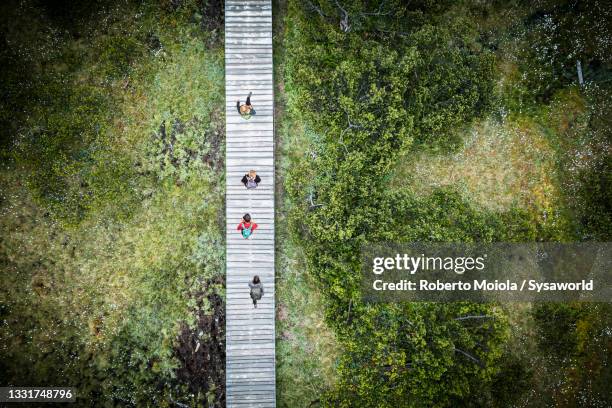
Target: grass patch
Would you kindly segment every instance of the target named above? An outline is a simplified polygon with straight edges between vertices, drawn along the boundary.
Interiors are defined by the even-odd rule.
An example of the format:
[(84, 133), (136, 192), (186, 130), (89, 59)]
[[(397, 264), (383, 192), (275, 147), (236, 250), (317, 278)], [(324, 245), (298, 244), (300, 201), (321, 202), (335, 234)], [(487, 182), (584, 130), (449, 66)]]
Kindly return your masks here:
[(488, 210), (503, 211), (518, 206), (525, 208), (550, 208), (559, 198), (557, 183), (554, 175), (555, 165), (555, 149), (550, 146), (550, 142), (536, 124), (526, 120), (522, 123), (515, 121), (501, 123), (489, 119), (477, 123), (469, 128), (462, 136), (463, 144), (456, 152), (441, 154), (427, 151), (409, 152), (402, 157), (391, 181), (392, 188), (408, 188), (420, 195), (427, 195), (441, 187), (451, 187), (461, 192), (465, 198), (469, 199)]
[(298, 242), (294, 242), (289, 230), (288, 216), (292, 204), (286, 195), (287, 172), (302, 156), (307, 146), (302, 122), (294, 119), (287, 109), (284, 77), (285, 57), (284, 38), (286, 5), (284, 1), (274, 2), (274, 59), (276, 95), (275, 108), (277, 159), (276, 189), (277, 199), (276, 221), (277, 225), (277, 261), (276, 268), (277, 300), (276, 321), (277, 401), (280, 407), (315, 407), (321, 396), (332, 387), (335, 381), (335, 371), (339, 350), (334, 334), (325, 324), (323, 300), (315, 282), (310, 281), (306, 272), (305, 257)]
[(277, 143), (282, 151), (279, 168), (277, 168), (277, 181), (278, 185), (277, 202), (280, 206), (277, 210), (277, 278), (276, 343), (278, 402), (281, 407), (306, 407), (315, 406), (322, 394), (331, 388), (335, 381), (335, 370), (339, 353), (339, 346), (333, 333), (325, 322), (323, 299), (319, 290), (306, 272), (305, 257), (298, 242), (294, 242), (289, 230), (288, 214), (292, 205), (284, 191), (285, 175), (292, 162), (300, 155), (300, 150), (294, 146), (307, 146), (301, 142), (305, 135), (302, 127), (291, 119), (289, 114), (284, 114), (277, 123), (277, 134), (280, 138)]
[(280, 251), (281, 258), (278, 284), (277, 315), (277, 369), (279, 405), (283, 407), (315, 407), (321, 395), (331, 388), (335, 381), (335, 370), (339, 353), (336, 338), (324, 322), (323, 300), (314, 283), (308, 280), (302, 254), (298, 247), (290, 244), (281, 246)]

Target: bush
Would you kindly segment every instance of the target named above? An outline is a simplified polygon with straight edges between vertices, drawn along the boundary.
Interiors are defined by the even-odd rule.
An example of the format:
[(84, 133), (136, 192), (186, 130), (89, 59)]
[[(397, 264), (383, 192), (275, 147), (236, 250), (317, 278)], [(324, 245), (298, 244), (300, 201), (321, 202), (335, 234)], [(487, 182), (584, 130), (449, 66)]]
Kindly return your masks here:
[[(289, 172), (286, 184), (294, 205), (290, 217), (293, 233), (305, 249), (309, 272), (319, 282), (326, 306), (327, 322), (336, 332), (344, 350), (339, 362), (337, 388), (323, 399), (329, 406), (451, 406), (490, 384), (505, 334), (505, 320), (491, 305), (457, 304), (419, 304), (369, 305), (360, 300), (360, 245), (370, 241), (490, 241), (499, 235), (499, 218), (479, 213), (452, 191), (440, 191), (423, 201), (409, 194), (388, 192), (385, 183), (395, 160), (415, 142), (446, 148), (451, 141), (449, 129), (467, 122), (487, 109), (492, 82), (492, 56), (473, 46), (473, 32), (460, 21), (447, 21), (424, 3), (408, 7), (398, 2), (386, 3), (372, 12), (369, 2), (353, 3), (345, 9), (336, 2), (320, 1), (303, 3), (295, 2), (290, 5), (291, 27), (287, 35), (288, 58), (286, 73), (289, 104), (292, 114), (302, 118), (312, 139), (307, 154)], [(430, 13), (431, 20), (445, 23), (419, 25), (406, 31), (397, 27), (404, 15)], [(455, 317), (472, 313), (495, 316), (465, 328)]]

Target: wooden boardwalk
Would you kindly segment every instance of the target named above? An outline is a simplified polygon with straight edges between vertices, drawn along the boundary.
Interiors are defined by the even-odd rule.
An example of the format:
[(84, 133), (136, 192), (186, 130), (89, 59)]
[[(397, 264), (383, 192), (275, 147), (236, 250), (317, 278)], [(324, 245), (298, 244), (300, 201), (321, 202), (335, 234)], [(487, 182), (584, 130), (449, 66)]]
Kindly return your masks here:
[[(274, 186), (273, 62), (272, 57), (272, 0), (226, 0), (225, 7), (226, 161), (226, 377), (227, 407), (275, 407), (275, 355)], [(255, 310), (249, 295), (248, 283), (254, 274), (259, 275), (264, 286), (264, 295)], [(245, 212), (250, 214), (259, 227), (249, 239), (244, 239), (236, 228)], [(248, 120), (241, 118), (236, 109), (236, 99), (244, 103), (249, 91), (253, 93), (250, 99), (257, 113)], [(239, 180), (251, 169), (255, 169), (263, 180), (255, 190), (247, 190)]]

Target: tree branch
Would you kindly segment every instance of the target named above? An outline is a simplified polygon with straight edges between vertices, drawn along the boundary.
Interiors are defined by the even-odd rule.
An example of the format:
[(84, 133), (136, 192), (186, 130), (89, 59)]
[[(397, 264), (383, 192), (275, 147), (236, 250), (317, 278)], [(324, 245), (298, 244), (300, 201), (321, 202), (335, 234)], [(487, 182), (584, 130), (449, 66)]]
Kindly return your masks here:
[(308, 200), (309, 198), (310, 204), (309, 209), (311, 209), (324, 206), (324, 204), (315, 204), (314, 201), (314, 195), (312, 191), (309, 195)]
[(181, 408), (190, 408), (189, 405), (187, 405), (183, 403), (177, 401), (173, 399), (171, 395), (170, 396), (170, 401), (176, 405)]
[(340, 27), (342, 31), (346, 33), (350, 31), (349, 16), (348, 12), (342, 7), (338, 1), (339, 0), (335, 0), (337, 7), (341, 10), (342, 14), (342, 18), (340, 22)]
[(462, 321), (463, 320), (482, 319), (492, 319), (496, 318), (494, 316), (486, 315), (469, 315), (467, 316), (463, 316), (455, 318), (454, 320)]
[(327, 16), (325, 15), (320, 7), (316, 6), (309, 0), (307, 0), (308, 5), (310, 6), (312, 10), (317, 12), (322, 18), (326, 18)]
[(347, 319), (347, 324), (350, 324), (352, 320), (352, 313), (351, 315), (352, 309), (352, 305), (353, 303), (352, 298), (349, 302), (348, 314)]
[(484, 367), (484, 365), (480, 360), (468, 353), (460, 349), (456, 348), (454, 348), (454, 351), (458, 352), (465, 356), (475, 363), (482, 367)]
[(373, 12), (364, 12), (360, 13), (360, 15), (365, 16), (377, 16), (390, 15), (392, 11), (388, 11), (384, 13), (383, 14), (382, 10), (386, 2), (387, 1), (382, 1), (379, 6), (377, 11)]

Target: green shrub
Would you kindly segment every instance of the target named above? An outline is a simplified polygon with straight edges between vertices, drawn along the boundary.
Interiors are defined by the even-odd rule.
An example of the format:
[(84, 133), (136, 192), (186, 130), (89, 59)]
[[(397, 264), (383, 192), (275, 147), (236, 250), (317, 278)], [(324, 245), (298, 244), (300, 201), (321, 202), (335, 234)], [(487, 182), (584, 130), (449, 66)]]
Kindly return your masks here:
[[(452, 141), (448, 129), (467, 122), (487, 109), (492, 82), (492, 57), (474, 45), (474, 32), (462, 21), (446, 20), (425, 4), (406, 6), (394, 2), (380, 6), (380, 13), (368, 18), (369, 2), (354, 3), (344, 9), (334, 2), (320, 1), (315, 3), (294, 2), (290, 6), (286, 75), (289, 104), (292, 114), (302, 119), (311, 138), (306, 155), (289, 170), (286, 184), (294, 206), (289, 216), (292, 231), (304, 248), (309, 273), (319, 282), (326, 308), (327, 322), (335, 331), (344, 351), (339, 362), (337, 388), (323, 399), (327, 406), (450, 406), (491, 383), (505, 334), (505, 320), (489, 305), (457, 304), (422, 304), (368, 305), (360, 300), (360, 245), (370, 241), (491, 241), (499, 236), (499, 217), (478, 212), (452, 191), (440, 191), (421, 202), (410, 194), (387, 191), (386, 182), (394, 161), (415, 142), (446, 149)], [(431, 13), (431, 20), (445, 23), (417, 25), (403, 33), (398, 26), (403, 15)], [(465, 313), (496, 315), (466, 328), (455, 318)]]

